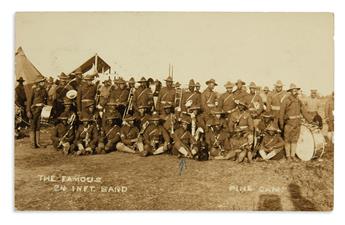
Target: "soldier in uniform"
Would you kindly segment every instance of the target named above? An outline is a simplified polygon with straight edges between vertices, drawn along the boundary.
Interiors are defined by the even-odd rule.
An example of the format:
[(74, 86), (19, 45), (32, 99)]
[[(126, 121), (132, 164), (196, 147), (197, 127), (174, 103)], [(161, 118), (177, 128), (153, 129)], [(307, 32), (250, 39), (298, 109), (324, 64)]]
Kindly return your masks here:
[(164, 114), (164, 105), (168, 104), (173, 105), (174, 108), (176, 106), (174, 105), (175, 101), (176, 90), (173, 86), (173, 80), (171, 76), (167, 76), (169, 77), (166, 80), (165, 78), (166, 83), (166, 87), (163, 87), (160, 91), (157, 100), (156, 111), (160, 113), (160, 114)]
[(163, 126), (165, 130), (169, 133), (171, 138), (173, 137), (174, 131), (176, 128), (176, 126), (178, 118), (177, 117), (175, 113), (174, 115), (173, 105), (169, 104), (167, 104), (163, 106), (164, 110), (164, 114), (160, 115), (161, 121), (163, 122)]
[(134, 153), (136, 153), (138, 138), (139, 134), (139, 130), (138, 128), (134, 126), (134, 117), (130, 115), (127, 115), (124, 119), (124, 124), (121, 128), (120, 131), (120, 140), (116, 145), (116, 149), (121, 152)]
[(279, 124), (281, 128), (284, 128), (284, 133), (285, 149), (286, 157), (289, 161), (291, 159), (296, 160), (295, 154), (296, 152), (297, 142), (300, 135), (301, 121), (303, 117), (309, 122), (312, 122), (302, 102), (298, 97), (298, 92), (300, 89), (295, 84), (291, 84), (288, 90), (290, 93), (283, 101), (280, 109)]
[(111, 87), (112, 81), (109, 76), (109, 79), (104, 81), (103, 82), (104, 85), (100, 88), (99, 99), (98, 105), (99, 105), (103, 108), (105, 107), (109, 96)]
[(229, 81), (223, 86), (226, 88), (226, 92), (222, 94), (219, 98), (219, 107), (225, 112), (229, 115), (236, 110), (237, 103), (236, 105), (233, 91), (234, 84)]
[(126, 83), (123, 79), (122, 77), (121, 77), (114, 82), (117, 84), (118, 88), (116, 88), (113, 86), (110, 90), (108, 101), (115, 102), (117, 110), (121, 116), (121, 118), (126, 108), (127, 103), (128, 99), (129, 93), (128, 89), (126, 87)]
[(191, 122), (189, 117), (185, 116), (183, 116), (180, 122), (181, 122), (181, 126), (179, 126), (178, 130), (177, 128), (173, 135), (174, 145), (173, 143), (172, 153), (175, 155), (181, 155), (184, 157), (191, 158), (197, 154), (197, 150), (196, 141), (188, 129), (188, 125), (189, 126)]
[(208, 85), (208, 86), (201, 95), (201, 106), (204, 114), (209, 115), (211, 111), (211, 109), (215, 108), (218, 104), (218, 101), (216, 93), (214, 91), (215, 86), (217, 86), (217, 84), (215, 80), (213, 79), (209, 79), (211, 80), (206, 81), (206, 85)]
[(47, 102), (48, 95), (44, 85), (45, 78), (41, 76), (41, 78), (36, 79), (35, 84), (31, 90), (31, 94), (28, 99), (27, 110), (26, 108), (27, 113), (27, 117), (31, 120), (31, 131), (30, 135), (31, 145), (32, 148), (39, 148), (40, 146), (40, 125), (41, 113), (42, 109)]
[(211, 128), (206, 131), (206, 133), (205, 140), (208, 146), (210, 159), (215, 158), (215, 159), (219, 159), (219, 157), (217, 156), (224, 157), (230, 149), (229, 150), (230, 145), (228, 141), (229, 135), (229, 133), (222, 129), (222, 124), (221, 120), (217, 119), (211, 119), (213, 120), (209, 120), (207, 124)]
[(284, 141), (280, 135), (280, 130), (277, 128), (272, 124), (265, 129), (265, 134), (261, 143), (259, 153), (262, 158), (262, 159), (267, 160), (271, 159), (276, 160), (282, 159), (284, 156), (284, 145), (285, 147)]
[(268, 112), (272, 112), (274, 116), (274, 120), (276, 124), (277, 127), (279, 118), (281, 105), (285, 98), (290, 94), (283, 90), (283, 84), (279, 79), (274, 86), (275, 86), (275, 89), (268, 95), (267, 100), (267, 110)]
[(21, 120), (18, 125), (20, 127), (25, 127), (26, 125), (21, 122), (26, 121), (27, 121), (26, 104), (27, 99), (23, 83), (26, 81), (21, 77), (17, 80), (18, 84), (15, 89), (15, 103), (18, 108), (19, 108), (21, 117)]
[(182, 112), (189, 112), (190, 107), (196, 107), (194, 106), (200, 107), (201, 101), (201, 97), (195, 90), (195, 83), (193, 79), (192, 79), (189, 81), (188, 90), (183, 93), (182, 98), (181, 108)]
[(86, 104), (91, 102), (94, 103), (95, 101), (96, 96), (97, 92), (97, 86), (94, 84), (92, 82), (94, 78), (94, 76), (92, 75), (87, 75), (84, 77), (84, 81), (81, 85), (78, 91), (77, 100), (77, 108), (78, 114), (82, 114), (80, 113), (86, 111), (86, 107), (85, 106)]
[(317, 97), (317, 90), (313, 89), (312, 91), (311, 89), (311, 94), (309, 98), (306, 99), (305, 104), (307, 112), (308, 112), (313, 119), (313, 122), (321, 129), (322, 129), (323, 123), (322, 119), (320, 115), (321, 109), (321, 103), (319, 99)]
[(202, 134), (204, 134), (206, 129), (206, 119), (204, 116), (204, 114), (200, 114), (200, 106), (194, 106), (189, 108), (190, 113), (186, 112), (183, 112), (182, 115), (186, 115), (190, 117), (191, 121), (191, 133), (194, 138), (197, 142), (200, 140)]
[(134, 113), (139, 111), (138, 110), (140, 109), (138, 108), (143, 106), (148, 107), (151, 109), (154, 105), (153, 99), (153, 95), (151, 89), (147, 87), (147, 82), (145, 78), (143, 77), (137, 82), (141, 85), (134, 91), (133, 100), (133, 105)]
[(248, 94), (246, 90), (244, 85), (246, 84), (245, 82), (239, 79), (235, 84), (237, 88), (236, 89), (234, 92), (234, 98), (236, 102), (241, 101), (246, 102), (248, 97)]
[(199, 94), (200, 94), (200, 99), (201, 97), (201, 91), (200, 90), (201, 86), (199, 82), (196, 82), (195, 85), (195, 92)]
[(90, 115), (84, 112), (82, 114), (81, 112), (80, 120), (82, 123), (78, 128), (76, 134), (75, 142), (74, 143), (77, 148), (77, 152), (74, 154), (78, 155), (82, 155), (93, 154), (96, 147), (96, 145), (98, 141), (98, 132), (95, 125), (94, 126), (92, 122), (91, 121)]
[(228, 152), (228, 154), (225, 159), (230, 159), (235, 158), (238, 163), (244, 162), (243, 161), (247, 158), (249, 163), (253, 162), (252, 161), (252, 152), (251, 148), (252, 144), (252, 138), (245, 127), (237, 126), (234, 130), (232, 135), (230, 139), (230, 147), (231, 151)]
[(159, 123), (160, 117), (156, 114), (154, 114), (150, 119), (151, 123), (145, 130), (143, 134), (143, 138), (144, 150), (141, 154), (143, 156), (147, 156), (152, 154), (154, 155), (161, 154), (167, 151), (168, 149), (169, 142), (170, 138), (168, 133), (164, 128), (163, 126), (159, 125)]
[(230, 133), (232, 133), (235, 131), (236, 127), (239, 127), (249, 135), (249, 137), (253, 138), (252, 134), (253, 132), (254, 127), (253, 120), (251, 117), (251, 116), (248, 111), (247, 112), (248, 107), (246, 103), (242, 101), (238, 101), (237, 106), (238, 110), (234, 111), (231, 115), (228, 120), (228, 128)]
[(113, 151), (116, 149), (116, 145), (120, 140), (120, 128), (116, 123), (115, 125), (116, 113), (114, 112), (112, 113), (108, 113), (105, 117), (106, 121), (103, 127), (102, 128), (96, 151), (97, 154), (110, 153), (108, 152)]
[(334, 125), (334, 92), (332, 92), (332, 96), (327, 99), (325, 106), (325, 120), (327, 123), (328, 127), (328, 131), (327, 135), (328, 139), (331, 143), (333, 143), (333, 139)]
[(64, 99), (66, 98), (66, 94), (68, 91), (73, 89), (73, 88), (68, 82), (69, 78), (66, 74), (62, 73), (61, 73), (60, 77), (59, 75), (60, 82), (56, 89), (56, 98), (54, 106), (54, 111), (55, 115), (60, 115), (64, 110)]
[(267, 109), (267, 100), (269, 93), (270, 90), (269, 89), (266, 85), (263, 89), (263, 94), (262, 92), (261, 96), (264, 106), (264, 111), (268, 110)]
[(261, 97), (257, 91), (257, 87), (255, 83), (253, 82), (251, 82), (249, 86), (250, 92), (248, 96), (249, 109), (249, 113), (251, 114), (254, 124), (255, 129), (258, 125), (260, 121), (260, 116), (263, 111), (263, 102)]
[(72, 122), (72, 124), (68, 124), (69, 114), (65, 110), (58, 118), (60, 121), (53, 129), (51, 133), (51, 138), (53, 145), (54, 148), (58, 150), (62, 148), (63, 152), (65, 155), (69, 154), (70, 150), (70, 149), (74, 149), (73, 143), (75, 136), (74, 127)]

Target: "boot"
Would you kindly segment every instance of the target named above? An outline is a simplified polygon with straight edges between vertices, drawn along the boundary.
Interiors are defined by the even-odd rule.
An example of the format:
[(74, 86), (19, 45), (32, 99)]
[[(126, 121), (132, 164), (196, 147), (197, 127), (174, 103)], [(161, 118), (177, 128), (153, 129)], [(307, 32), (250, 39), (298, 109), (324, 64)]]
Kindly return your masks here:
[(30, 138), (31, 148), (35, 149), (36, 147), (37, 149), (36, 142), (35, 132), (31, 131), (30, 134)]
[(35, 139), (36, 143), (35, 144), (37, 148), (40, 148), (41, 147), (40, 142), (40, 133), (41, 132), (37, 131), (35, 133)]
[(291, 158), (295, 161), (299, 160), (296, 158), (296, 153), (297, 143), (291, 143)]

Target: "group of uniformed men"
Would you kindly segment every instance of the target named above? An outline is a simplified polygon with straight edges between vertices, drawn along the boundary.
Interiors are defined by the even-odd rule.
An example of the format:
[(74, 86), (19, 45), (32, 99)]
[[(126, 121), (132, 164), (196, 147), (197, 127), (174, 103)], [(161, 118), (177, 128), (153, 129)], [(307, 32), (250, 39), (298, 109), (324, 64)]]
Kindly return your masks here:
[[(172, 76), (165, 79), (166, 85), (158, 90), (152, 90), (152, 85), (160, 81), (150, 82), (143, 77), (136, 82), (132, 77), (128, 82), (120, 77), (113, 80), (109, 79), (104, 81), (103, 85), (95, 84), (95, 75), (83, 75), (79, 71), (69, 76), (62, 73), (59, 78), (57, 83), (47, 82), (43, 77), (37, 80), (26, 103), (26, 113), (31, 122), (31, 144), (33, 148), (40, 148), (40, 118), (42, 108), (48, 103), (53, 105), (52, 115), (56, 115), (58, 120), (51, 133), (51, 139), (55, 148), (67, 154), (80, 155), (108, 153), (114, 151), (140, 154), (142, 156), (156, 155), (166, 153), (199, 160), (218, 159), (226, 159), (251, 162), (255, 159), (263, 160), (280, 159), (296, 160), (296, 146), (300, 131), (300, 127), (303, 120), (316, 123), (319, 116), (316, 99), (316, 91), (312, 90), (311, 99), (307, 105), (302, 103), (298, 96), (300, 88), (293, 84), (285, 91), (281, 81), (276, 81), (274, 90), (270, 92), (266, 86), (262, 95), (253, 81), (248, 85), (249, 93), (243, 80), (238, 80), (235, 84), (229, 81), (224, 85), (226, 92), (220, 95), (213, 90), (218, 85), (213, 78), (206, 82), (207, 88), (200, 93), (200, 84), (191, 79), (188, 85), (188, 89), (182, 89), (179, 83), (174, 83)], [(329, 130), (333, 130), (333, 109), (328, 109), (329, 113), (326, 117), (329, 124)], [(18, 83), (23, 83), (22, 78)]]

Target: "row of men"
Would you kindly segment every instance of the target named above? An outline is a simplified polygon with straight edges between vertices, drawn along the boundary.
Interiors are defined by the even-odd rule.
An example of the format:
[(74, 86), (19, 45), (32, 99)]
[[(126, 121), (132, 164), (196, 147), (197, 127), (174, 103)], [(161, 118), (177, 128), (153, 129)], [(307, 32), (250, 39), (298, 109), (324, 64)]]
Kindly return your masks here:
[[(226, 132), (229, 140), (241, 126), (251, 140), (255, 129), (257, 132), (264, 111), (270, 113), (273, 123), (272, 127), (278, 131), (278, 126), (284, 131), (285, 149), (287, 158), (294, 157), (296, 144), (299, 134), (299, 127), (303, 116), (311, 123), (313, 112), (317, 116), (317, 111), (306, 111), (304, 106), (298, 98), (298, 92), (299, 88), (292, 84), (287, 91), (283, 91), (283, 84), (278, 80), (275, 86), (275, 90), (268, 96), (266, 106), (257, 91), (256, 85), (252, 82), (249, 86), (249, 94), (243, 88), (244, 82), (240, 80), (233, 84), (229, 82), (225, 83), (226, 93), (219, 96), (213, 90), (217, 84), (213, 78), (205, 83), (209, 87), (202, 93), (195, 90), (196, 84), (191, 80), (187, 91), (183, 91), (178, 85), (174, 85), (171, 76), (166, 79), (166, 87), (161, 88), (157, 94), (156, 103), (154, 99), (154, 93), (150, 88), (145, 78), (138, 81), (139, 87), (135, 88), (134, 78), (127, 83), (121, 78), (117, 79), (113, 86), (106, 81), (104, 86), (99, 91), (93, 81), (94, 77), (90, 75), (85, 76), (82, 83), (76, 88), (70, 85), (71, 81), (69, 77), (63, 74), (60, 77), (60, 88), (56, 88), (56, 94), (62, 98), (57, 98), (57, 108), (61, 109), (68, 113), (73, 111), (73, 106), (81, 120), (87, 120), (80, 117), (82, 113), (94, 118), (96, 127), (103, 127), (106, 120), (101, 118), (103, 113), (105, 119), (109, 113), (113, 113), (114, 122), (117, 126), (121, 126), (123, 115), (144, 116), (139, 112), (143, 111), (149, 115), (153, 111), (157, 111), (166, 130), (174, 132), (171, 128), (182, 114), (191, 116), (193, 113), (199, 126), (207, 137), (208, 132), (216, 129), (211, 129), (214, 122), (218, 118), (222, 132)], [(37, 80), (37, 85), (29, 99), (27, 109), (29, 118), (32, 118), (32, 127), (34, 132), (33, 146), (37, 146), (37, 129), (39, 129), (39, 113), (34, 110), (40, 110), (47, 96), (44, 92), (44, 79)], [(73, 100), (66, 98), (66, 92), (77, 88), (77, 97)], [(139, 121), (138, 129), (142, 128), (143, 123)], [(317, 104), (310, 104), (309, 108), (313, 108)], [(138, 125), (139, 119), (134, 119)], [(232, 146), (228, 142), (225, 146)], [(237, 90), (232, 91), (235, 85)], [(103, 94), (97, 95), (98, 91)], [(72, 102), (70, 107), (68, 101)], [(174, 138), (171, 134), (170, 140)]]

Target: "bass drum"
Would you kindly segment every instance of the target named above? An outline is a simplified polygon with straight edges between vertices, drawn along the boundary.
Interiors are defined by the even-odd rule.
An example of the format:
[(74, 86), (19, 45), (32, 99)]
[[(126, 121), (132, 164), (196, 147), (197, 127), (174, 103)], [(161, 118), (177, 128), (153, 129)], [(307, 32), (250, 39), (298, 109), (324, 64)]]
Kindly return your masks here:
[(297, 157), (301, 159), (303, 161), (308, 161), (314, 159), (321, 158), (324, 153), (325, 149), (326, 142), (324, 137), (321, 132), (321, 131), (318, 127), (307, 124), (302, 124), (301, 127), (300, 135), (297, 143), (296, 152)]

